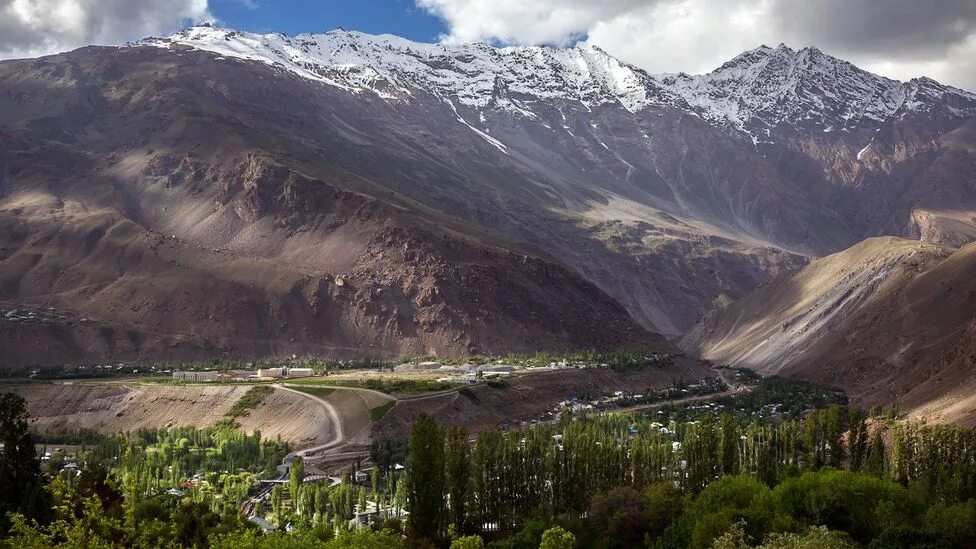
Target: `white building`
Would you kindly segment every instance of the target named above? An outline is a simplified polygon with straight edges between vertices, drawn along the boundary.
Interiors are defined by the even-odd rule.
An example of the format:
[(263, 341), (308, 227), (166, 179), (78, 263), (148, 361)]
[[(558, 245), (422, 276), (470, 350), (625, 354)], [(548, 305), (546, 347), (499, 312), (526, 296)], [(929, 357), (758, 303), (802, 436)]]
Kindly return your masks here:
[(263, 378), (275, 378), (290, 377), (294, 378), (309, 377), (313, 375), (313, 370), (310, 368), (273, 367), (275, 368), (262, 368), (258, 370), (258, 377)]
[(461, 375), (438, 378), (438, 382), (457, 383), (461, 383), (474, 384), (479, 381), (477, 375), (468, 373)]
[(188, 381), (201, 382), (214, 381), (218, 379), (219, 373), (213, 370), (205, 371), (177, 371), (172, 372), (173, 379)]

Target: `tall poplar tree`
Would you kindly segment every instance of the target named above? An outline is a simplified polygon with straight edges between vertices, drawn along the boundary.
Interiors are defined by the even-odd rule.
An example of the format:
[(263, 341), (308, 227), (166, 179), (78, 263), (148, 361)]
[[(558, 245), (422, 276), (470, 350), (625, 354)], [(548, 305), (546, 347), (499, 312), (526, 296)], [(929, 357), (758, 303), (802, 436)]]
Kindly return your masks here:
[(441, 537), (444, 520), (443, 514), (444, 500), (444, 441), (443, 432), (434, 419), (425, 413), (419, 416), (412, 428), (410, 440), (410, 452), (407, 465), (409, 486), (407, 507), (410, 514), (408, 522), (410, 538), (418, 539), (435, 539)]
[(840, 406), (833, 406), (829, 408), (821, 411), (821, 422), (824, 441), (830, 450), (829, 461), (830, 466), (837, 468), (841, 466), (844, 453), (841, 441), (842, 429), (840, 410)]
[(449, 497), (449, 525), (453, 527), (453, 534), (462, 535), (466, 529), (467, 502), (468, 498), (471, 470), (471, 462), (468, 449), (468, 432), (463, 426), (452, 426), (446, 429), (445, 454), (445, 469), (446, 491)]
[(723, 413), (720, 420), (721, 428), (721, 441), (720, 445), (722, 473), (728, 475), (737, 473), (738, 458), (738, 450), (739, 436), (738, 429), (731, 415), (727, 413)]
[(849, 425), (848, 448), (850, 459), (850, 469), (854, 471), (860, 471), (864, 463), (867, 451), (868, 443), (868, 438), (867, 427), (862, 414), (857, 408), (852, 407), (849, 412)]

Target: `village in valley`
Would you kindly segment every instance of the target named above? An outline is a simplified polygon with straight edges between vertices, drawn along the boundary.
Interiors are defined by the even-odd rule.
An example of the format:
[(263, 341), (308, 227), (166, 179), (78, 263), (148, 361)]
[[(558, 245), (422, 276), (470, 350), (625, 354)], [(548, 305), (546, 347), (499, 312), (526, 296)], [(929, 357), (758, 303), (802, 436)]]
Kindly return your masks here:
[[(43, 420), (49, 429), (35, 431), (45, 470), (67, 478), (79, 475), (81, 464), (95, 453), (111, 462), (125, 448), (149, 462), (170, 463), (146, 482), (147, 495), (180, 499), (199, 493), (212, 493), (232, 503), (245, 518), (266, 532), (292, 529), (302, 522), (343, 521), (343, 528), (353, 529), (391, 525), (408, 517), (402, 479), (408, 458), (402, 441), (418, 413), (438, 413), (448, 426), (458, 420), (474, 444), (479, 429), (486, 427), (508, 436), (524, 437), (529, 432), (545, 432), (552, 451), (565, 451), (566, 429), (573, 425), (603, 424), (599, 417), (631, 418), (624, 434), (631, 444), (640, 433), (650, 433), (668, 447), (678, 479), (688, 467), (681, 441), (701, 418), (740, 413), (774, 417), (792, 388), (765, 395), (765, 402), (742, 404), (749, 396), (768, 391), (767, 383), (748, 370), (705, 367), (696, 379), (666, 378), (673, 359), (653, 354), (639, 354), (617, 362), (607, 356), (488, 359), (454, 363), (420, 359), (392, 364), (376, 361), (317, 363), (295, 359), (268, 363), (169, 365), (103, 365), (64, 368), (60, 379), (25, 381), (24, 388), (36, 384), (70, 389), (101, 383), (108, 387), (139, 385), (146, 396), (174, 384), (182, 391), (206, 391), (226, 386), (240, 392), (232, 407), (212, 426), (199, 428), (170, 427), (152, 430), (139, 429), (120, 438), (87, 428), (52, 428), (60, 423), (54, 417)], [(250, 416), (270, 413), (271, 398), (299, 398), (303, 406), (320, 405), (331, 424), (326, 437), (309, 446), (295, 445), (281, 438), (267, 439), (255, 429), (252, 438), (238, 429)], [(647, 387), (638, 391), (594, 386), (589, 380), (573, 393), (543, 392), (535, 405), (521, 408), (522, 415), (510, 415), (504, 408), (485, 425), (481, 416), (466, 417), (463, 407), (450, 412), (455, 404), (475, 400), (490, 407), (488, 397), (503, 399), (562, 375), (588, 380), (644, 379)], [(249, 448), (256, 461), (237, 463), (237, 469), (223, 467), (228, 444)], [(78, 379), (79, 371), (99, 372), (102, 378)], [(360, 417), (350, 417), (349, 403), (360, 402)], [(94, 415), (95, 402), (79, 411), (79, 416)], [(810, 399), (810, 407), (840, 401)], [(114, 415), (124, 419), (128, 411), (121, 408)], [(391, 433), (390, 425), (404, 425)]]

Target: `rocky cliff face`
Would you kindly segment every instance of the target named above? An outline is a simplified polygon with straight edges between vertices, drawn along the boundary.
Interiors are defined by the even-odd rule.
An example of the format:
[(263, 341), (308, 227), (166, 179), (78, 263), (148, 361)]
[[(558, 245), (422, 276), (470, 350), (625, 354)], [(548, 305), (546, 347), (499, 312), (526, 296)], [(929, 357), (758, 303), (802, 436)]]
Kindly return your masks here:
[(648, 75), (593, 48), (494, 48), (483, 45), (443, 46), (341, 31), (292, 37), (196, 27), (168, 38), (150, 39), (121, 48), (87, 48), (50, 58), (0, 62), (0, 205), (7, 214), (2, 235), (3, 299), (11, 304), (71, 309), (117, 331), (156, 335), (106, 336), (89, 356), (112, 354), (113, 344), (149, 357), (167, 349), (265, 353), (381, 350), (389, 354), (494, 351), (543, 347), (614, 345), (653, 337), (645, 330), (680, 335), (709, 310), (743, 297), (767, 279), (876, 234), (896, 234), (956, 245), (972, 240), (976, 202), (972, 95), (927, 80), (899, 83), (872, 75), (813, 49), (762, 48), (743, 54), (709, 75)]

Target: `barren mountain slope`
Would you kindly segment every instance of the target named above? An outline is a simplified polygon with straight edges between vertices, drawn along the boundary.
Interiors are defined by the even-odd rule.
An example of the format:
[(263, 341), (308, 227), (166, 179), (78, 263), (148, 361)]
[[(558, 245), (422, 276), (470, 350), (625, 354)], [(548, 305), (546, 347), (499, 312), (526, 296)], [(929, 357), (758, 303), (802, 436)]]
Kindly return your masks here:
[[(681, 333), (711, 308), (742, 296), (769, 276), (799, 266), (809, 257), (837, 251), (873, 235), (922, 236), (938, 243), (970, 242), (976, 202), (976, 144), (971, 128), (976, 112), (976, 95), (924, 78), (901, 83), (878, 76), (812, 48), (762, 47), (743, 53), (707, 75), (649, 75), (594, 48), (494, 48), (481, 44), (446, 46), (411, 42), (394, 36), (341, 31), (294, 36), (256, 34), (197, 26), (166, 39), (149, 39), (142, 44), (170, 51), (208, 51), (225, 60), (251, 60), (369, 101), (393, 106), (393, 113), (357, 121), (347, 104), (338, 113), (364, 142), (382, 143), (383, 161), (366, 164), (349, 160), (343, 165), (394, 193), (542, 250), (602, 287), (644, 325), (666, 333)], [(460, 158), (461, 145), (479, 153)]]
[[(326, 99), (302, 87), (288, 94), (267, 68), (257, 65), (245, 80), (267, 84), (243, 86), (245, 97), (228, 106), (213, 88), (241, 76), (235, 66), (219, 77), (207, 76), (221, 64), (202, 53), (198, 64), (153, 49), (119, 50), (102, 48), (42, 60), (3, 63), (0, 85), (9, 92), (0, 116), (3, 140), (0, 191), (0, 301), (66, 317), (47, 324), (0, 322), (6, 364), (39, 364), (112, 358), (124, 360), (284, 354), (385, 355), (488, 352), (660, 342), (631, 320), (625, 310), (592, 284), (564, 268), (483, 231), (470, 229), (417, 208), (413, 212), (356, 192), (357, 180), (332, 163), (316, 170), (318, 177), (303, 175), (296, 154), (319, 160), (330, 155), (324, 149), (312, 155), (302, 137), (289, 132), (306, 125), (294, 109), (291, 121), (273, 107), (283, 100), (309, 100), (309, 111)], [(254, 115), (264, 121), (265, 134), (239, 118)]]
[(683, 347), (700, 351), (705, 358), (718, 362), (746, 366), (768, 374), (790, 375), (843, 387), (864, 404), (898, 401), (907, 409), (933, 404), (960, 387), (973, 383), (972, 322), (976, 315), (976, 244), (955, 250), (920, 242), (885, 237), (869, 239), (845, 251), (815, 261), (795, 274), (779, 276), (746, 298), (711, 314), (682, 340)]
[[(679, 335), (711, 309), (742, 297), (768, 278), (875, 234), (898, 234), (958, 245), (976, 235), (976, 149), (972, 126), (976, 96), (928, 80), (895, 83), (811, 49), (757, 48), (706, 76), (650, 76), (593, 48), (495, 48), (485, 45), (434, 45), (344, 31), (292, 37), (196, 27), (167, 39), (154, 39), (119, 48), (85, 48), (53, 57), (0, 62), (0, 274), (4, 307), (55, 308), (52, 325), (0, 323), (0, 340), (14, 349), (15, 362), (305, 353), (455, 353), (621, 344), (649, 338), (643, 329)], [(41, 360), (29, 343), (52, 355)]]

